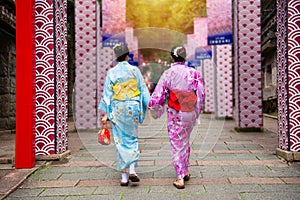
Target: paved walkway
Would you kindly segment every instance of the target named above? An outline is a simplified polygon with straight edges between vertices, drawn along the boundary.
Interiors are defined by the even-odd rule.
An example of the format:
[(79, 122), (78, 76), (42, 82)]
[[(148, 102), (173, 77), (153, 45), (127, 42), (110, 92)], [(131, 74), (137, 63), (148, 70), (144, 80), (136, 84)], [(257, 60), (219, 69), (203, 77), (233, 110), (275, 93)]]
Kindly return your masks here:
[(300, 199), (300, 163), (288, 163), (275, 155), (278, 136), (274, 133), (277, 129), (277, 120), (268, 118), (264, 118), (265, 131), (261, 133), (254, 132), (248, 133), (238, 133), (234, 131), (235, 122), (231, 120), (215, 120), (210, 114), (202, 114), (202, 125), (195, 127), (191, 137), (191, 150), (190, 171), (192, 177), (183, 190), (176, 189), (172, 184), (176, 177), (171, 161), (171, 155), (166, 130), (166, 120), (155, 120), (148, 118), (139, 130), (139, 141), (141, 156), (137, 171), (141, 179), (141, 183), (135, 184), (130, 183), (128, 187), (119, 187), (120, 174), (115, 171), (115, 156), (114, 145), (102, 146), (97, 144), (95, 131), (85, 131), (71, 132), (69, 136), (71, 155), (64, 160), (43, 164), (39, 163), (35, 169), (23, 170), (14, 170), (0, 178), (0, 191), (4, 197), (7, 193), (7, 189), (1, 189), (11, 181), (11, 177), (19, 173), (18, 187), (8, 192), (6, 199), (20, 199), (24, 200), (45, 199), (67, 200), (86, 199), (114, 199), (118, 200), (147, 199), (181, 199), (232, 200), (236, 199), (245, 200), (275, 200), (279, 199), (296, 200)]

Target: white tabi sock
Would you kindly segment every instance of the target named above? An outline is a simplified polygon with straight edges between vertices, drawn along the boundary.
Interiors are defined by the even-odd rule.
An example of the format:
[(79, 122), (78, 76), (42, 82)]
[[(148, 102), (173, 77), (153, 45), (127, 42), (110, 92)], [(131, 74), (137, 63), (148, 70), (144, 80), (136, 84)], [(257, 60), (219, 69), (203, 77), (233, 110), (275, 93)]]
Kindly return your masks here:
[(136, 174), (135, 169), (134, 163), (132, 163), (129, 167), (129, 174)]
[(128, 174), (126, 173), (122, 173), (122, 181), (123, 183), (127, 183), (128, 181)]

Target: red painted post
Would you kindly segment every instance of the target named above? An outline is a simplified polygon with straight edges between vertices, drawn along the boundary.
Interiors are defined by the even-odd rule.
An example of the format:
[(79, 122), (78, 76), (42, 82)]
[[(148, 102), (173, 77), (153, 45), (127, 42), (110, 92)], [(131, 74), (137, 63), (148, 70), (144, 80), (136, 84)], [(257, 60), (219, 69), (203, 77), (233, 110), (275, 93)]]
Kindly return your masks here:
[(31, 168), (35, 166), (35, 5), (34, 0), (16, 0), (16, 140), (15, 163), (15, 168)]

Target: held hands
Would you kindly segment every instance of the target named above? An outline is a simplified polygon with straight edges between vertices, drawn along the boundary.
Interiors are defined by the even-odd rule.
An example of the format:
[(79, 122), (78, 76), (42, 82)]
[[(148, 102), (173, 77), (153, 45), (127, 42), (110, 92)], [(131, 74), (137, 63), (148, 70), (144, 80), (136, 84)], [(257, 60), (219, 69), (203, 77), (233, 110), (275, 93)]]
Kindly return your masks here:
[(156, 105), (154, 108), (153, 106), (151, 110), (150, 108), (150, 113), (152, 117), (152, 118), (157, 119), (161, 117), (163, 115), (164, 111), (164, 106), (160, 105)]
[(150, 110), (150, 115), (151, 113), (152, 118), (156, 119), (160, 118), (159, 117), (157, 113), (158, 112), (154, 110)]

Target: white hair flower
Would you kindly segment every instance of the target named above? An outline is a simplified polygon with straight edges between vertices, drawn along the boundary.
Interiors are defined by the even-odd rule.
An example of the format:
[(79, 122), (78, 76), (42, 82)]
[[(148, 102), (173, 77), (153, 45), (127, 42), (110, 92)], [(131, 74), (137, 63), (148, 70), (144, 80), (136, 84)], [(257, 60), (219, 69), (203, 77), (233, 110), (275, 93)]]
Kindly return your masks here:
[(182, 48), (183, 47), (178, 46), (180, 47), (176, 47), (174, 50), (174, 55), (177, 57), (179, 57), (177, 53), (178, 50)]
[(114, 49), (122, 45), (118, 44), (115, 44), (113, 48)]

